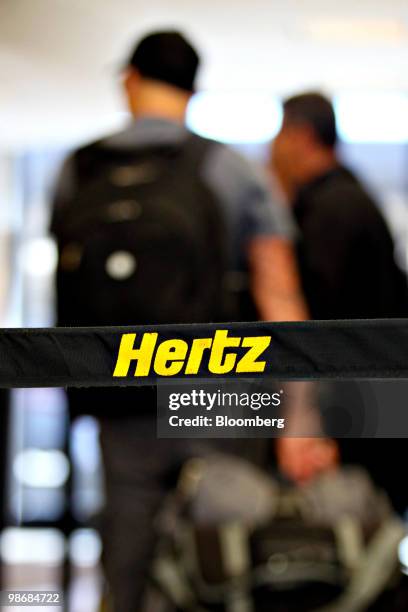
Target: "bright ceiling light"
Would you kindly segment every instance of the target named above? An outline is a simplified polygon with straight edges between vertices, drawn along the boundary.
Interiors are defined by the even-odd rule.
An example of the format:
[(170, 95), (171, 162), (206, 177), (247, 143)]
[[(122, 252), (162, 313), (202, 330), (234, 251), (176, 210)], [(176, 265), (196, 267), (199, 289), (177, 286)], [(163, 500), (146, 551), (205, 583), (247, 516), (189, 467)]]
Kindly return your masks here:
[(366, 93), (348, 93), (337, 96), (334, 101), (339, 134), (340, 138), (346, 142), (373, 143), (403, 143), (408, 142), (408, 95), (400, 93), (383, 93), (368, 92)]
[(187, 124), (190, 129), (200, 135), (209, 138), (228, 143), (259, 143), (268, 141), (275, 136), (280, 126), (282, 111), (278, 99), (266, 94), (231, 92), (222, 92), (208, 91), (195, 94), (189, 104), (187, 115)]
[(352, 44), (360, 46), (366, 44), (371, 43), (377, 46), (381, 44), (399, 44), (406, 43), (408, 39), (408, 32), (407, 28), (403, 22), (397, 19), (367, 18), (322, 18), (307, 20), (303, 25), (303, 29), (309, 37), (318, 42), (334, 44)]

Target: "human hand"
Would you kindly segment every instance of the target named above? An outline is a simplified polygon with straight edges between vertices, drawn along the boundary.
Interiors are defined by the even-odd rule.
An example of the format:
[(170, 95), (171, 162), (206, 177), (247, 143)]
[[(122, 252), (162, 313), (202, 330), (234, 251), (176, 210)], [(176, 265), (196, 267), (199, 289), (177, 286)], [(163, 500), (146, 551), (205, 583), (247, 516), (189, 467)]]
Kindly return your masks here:
[(321, 473), (336, 468), (339, 463), (339, 451), (337, 442), (333, 439), (316, 437), (312, 438), (282, 437), (277, 440), (276, 446), (276, 450), (278, 465), (281, 471), (285, 476), (299, 485), (305, 484)]

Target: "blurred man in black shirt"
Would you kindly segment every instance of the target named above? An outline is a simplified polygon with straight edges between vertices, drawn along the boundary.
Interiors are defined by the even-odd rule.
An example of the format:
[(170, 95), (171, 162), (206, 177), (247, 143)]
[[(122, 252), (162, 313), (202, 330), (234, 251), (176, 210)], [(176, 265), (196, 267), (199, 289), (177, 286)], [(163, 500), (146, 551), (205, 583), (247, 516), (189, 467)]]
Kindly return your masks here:
[(337, 138), (334, 112), (331, 103), (321, 95), (312, 93), (296, 96), (284, 102), (284, 118), (281, 129), (274, 143), (272, 156), (275, 172), (289, 198), (301, 233), (298, 245), (298, 252), (303, 284), (312, 317), (316, 319), (403, 317), (408, 315), (407, 283), (404, 275), (395, 262), (393, 241), (385, 221), (374, 201), (354, 175), (338, 161), (335, 148)]
[[(334, 110), (330, 102), (318, 93), (307, 93), (285, 100), (283, 122), (272, 148), (272, 165), (274, 173), (287, 197), (299, 226), (298, 257), (304, 291), (313, 319), (327, 319), (408, 317), (408, 295), (406, 278), (394, 260), (394, 245), (387, 224), (372, 198), (352, 172), (341, 164), (336, 153), (337, 134)], [(408, 504), (408, 500), (394, 469), (396, 463), (402, 461), (404, 440), (344, 440), (340, 444), (343, 460), (365, 465), (377, 481), (387, 489), (397, 509), (404, 510)], [(305, 451), (297, 448), (301, 442), (283, 440), (279, 450), (280, 463), (289, 475), (300, 481), (307, 462), (304, 457)], [(311, 453), (315, 444), (310, 439)]]

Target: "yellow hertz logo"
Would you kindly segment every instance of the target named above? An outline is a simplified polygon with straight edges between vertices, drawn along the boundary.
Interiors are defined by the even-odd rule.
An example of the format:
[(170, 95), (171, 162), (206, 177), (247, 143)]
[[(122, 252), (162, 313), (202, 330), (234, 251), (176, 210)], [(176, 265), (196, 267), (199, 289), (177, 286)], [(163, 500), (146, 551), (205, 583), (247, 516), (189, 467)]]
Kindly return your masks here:
[[(233, 372), (240, 374), (265, 372), (266, 362), (259, 359), (264, 351), (268, 348), (271, 342), (271, 336), (237, 337), (228, 336), (228, 330), (216, 330), (213, 338), (197, 338), (190, 341), (179, 339), (164, 340), (158, 344), (158, 333), (152, 332), (143, 333), (138, 348), (135, 348), (137, 333), (123, 334), (121, 340), (113, 377), (127, 377), (132, 363), (136, 364), (134, 377), (146, 377), (153, 372), (160, 376), (195, 375), (199, 372), (205, 353), (208, 358), (208, 371), (213, 374), (227, 374)], [(247, 349), (243, 355), (227, 350), (236, 348)]]

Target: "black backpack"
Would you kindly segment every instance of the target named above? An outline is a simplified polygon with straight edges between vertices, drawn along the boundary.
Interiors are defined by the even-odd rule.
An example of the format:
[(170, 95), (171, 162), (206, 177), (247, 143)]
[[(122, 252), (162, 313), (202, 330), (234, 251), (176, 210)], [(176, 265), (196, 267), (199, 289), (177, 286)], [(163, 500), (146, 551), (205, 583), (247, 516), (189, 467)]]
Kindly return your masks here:
[(224, 221), (220, 204), (201, 178), (203, 160), (214, 143), (191, 134), (180, 144), (147, 148), (113, 149), (101, 143), (89, 146), (76, 155), (76, 170), (78, 178), (77, 194), (59, 222), (58, 238), (60, 255), (57, 275), (58, 325), (119, 325), (208, 322), (234, 317), (224, 285), (227, 266), (227, 254)]

